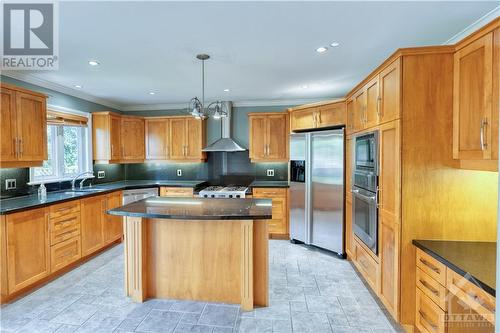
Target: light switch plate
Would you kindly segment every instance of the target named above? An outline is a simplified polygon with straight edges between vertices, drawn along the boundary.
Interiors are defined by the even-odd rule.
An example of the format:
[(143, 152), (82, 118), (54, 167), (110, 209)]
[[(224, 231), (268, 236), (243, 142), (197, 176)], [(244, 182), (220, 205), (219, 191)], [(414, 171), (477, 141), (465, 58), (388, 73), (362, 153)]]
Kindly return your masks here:
[(16, 189), (16, 179), (6, 179), (5, 182), (5, 186), (6, 190), (9, 190)]
[(177, 176), (180, 176), (178, 177), (182, 176), (182, 170), (181, 169), (177, 169)]
[(98, 178), (100, 179), (101, 178), (105, 178), (105, 171), (98, 171)]
[(274, 175), (274, 169), (267, 169), (267, 176), (269, 177), (273, 177)]

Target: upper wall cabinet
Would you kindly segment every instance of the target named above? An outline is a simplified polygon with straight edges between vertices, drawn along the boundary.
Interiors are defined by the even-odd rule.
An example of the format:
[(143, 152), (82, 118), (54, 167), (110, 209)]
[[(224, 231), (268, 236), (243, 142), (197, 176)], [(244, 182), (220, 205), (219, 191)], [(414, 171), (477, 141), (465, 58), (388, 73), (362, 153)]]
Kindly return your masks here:
[(453, 158), (460, 160), (462, 167), (467, 168), (490, 169), (495, 171), (498, 157), (498, 97), (499, 64), (500, 60), (499, 43), (500, 28), (495, 31), (490, 32), (470, 42), (457, 50), (454, 55), (453, 138)]
[(170, 139), (169, 135), (170, 131), (170, 122), (168, 118), (153, 118), (149, 119), (145, 119), (145, 136), (146, 160), (166, 160), (169, 158), (170, 146)]
[(198, 120), (190, 116), (181, 116), (179, 117), (170, 117), (169, 123), (170, 122), (168, 139), (170, 143), (169, 156), (169, 160), (180, 161), (190, 161), (195, 162), (204, 161), (206, 158), (206, 153), (201, 152), (205, 145), (205, 129), (206, 123), (202, 120)]
[(288, 130), (289, 126), (288, 121), (288, 114), (284, 113), (249, 113), (249, 155), (252, 162), (272, 162), (281, 161), (283, 162), (288, 160)]
[(121, 152), (123, 160), (138, 161), (143, 161), (145, 158), (145, 144), (144, 140), (145, 134), (145, 122), (143, 118), (133, 117), (121, 117)]
[(289, 109), (290, 115), (290, 129), (292, 132), (297, 131), (318, 128), (344, 125), (346, 122), (346, 105), (344, 100), (339, 101), (326, 104), (303, 106)]
[(40, 166), (47, 157), (46, 122), (46, 95), (9, 85), (1, 84), (0, 135), (0, 160), (2, 168)]

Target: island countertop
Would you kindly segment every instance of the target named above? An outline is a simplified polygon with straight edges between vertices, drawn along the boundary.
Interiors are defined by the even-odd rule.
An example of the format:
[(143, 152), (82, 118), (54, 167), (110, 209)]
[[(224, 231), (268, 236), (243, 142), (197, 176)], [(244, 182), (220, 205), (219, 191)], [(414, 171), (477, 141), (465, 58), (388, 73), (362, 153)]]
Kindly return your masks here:
[(108, 214), (122, 216), (161, 219), (202, 220), (247, 220), (272, 219), (272, 199), (223, 199), (201, 198), (181, 198), (159, 197), (151, 197), (124, 206), (113, 209), (107, 211)]

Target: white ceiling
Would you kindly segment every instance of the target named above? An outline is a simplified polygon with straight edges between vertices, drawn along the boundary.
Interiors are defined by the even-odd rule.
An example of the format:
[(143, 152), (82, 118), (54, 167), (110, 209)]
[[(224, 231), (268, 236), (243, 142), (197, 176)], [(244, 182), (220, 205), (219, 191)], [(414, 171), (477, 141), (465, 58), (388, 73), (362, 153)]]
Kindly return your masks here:
[[(158, 104), (184, 104), (192, 97), (201, 94), (201, 66), (195, 55), (204, 52), (212, 57), (206, 64), (206, 100), (222, 99), (236, 101), (311, 99), (341, 97), (399, 47), (405, 47), (442, 44), (496, 7), (499, 1), (442, 2), (217, 2), (60, 2), (60, 70), (29, 73), (36, 78), (71, 88), (78, 84), (84, 86), (79, 91), (107, 101), (123, 109), (153, 108)], [(317, 47), (326, 45), (336, 40), (342, 44), (321, 55), (314, 51)], [(101, 66), (91, 67), (87, 62), (91, 59), (99, 60)], [(231, 89), (230, 93), (222, 92), (225, 88)], [(155, 91), (155, 96), (149, 95), (148, 91)]]

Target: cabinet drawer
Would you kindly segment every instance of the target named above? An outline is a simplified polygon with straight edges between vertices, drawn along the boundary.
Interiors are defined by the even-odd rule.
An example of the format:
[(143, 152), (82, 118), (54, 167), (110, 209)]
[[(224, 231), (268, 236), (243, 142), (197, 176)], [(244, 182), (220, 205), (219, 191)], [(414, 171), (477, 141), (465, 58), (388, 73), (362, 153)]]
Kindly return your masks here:
[(421, 333), (442, 333), (446, 332), (445, 325), (445, 312), (428, 297), (418, 288), (416, 288), (416, 310), (415, 325)]
[(450, 269), (447, 269), (447, 288), (449, 292), (457, 297), (462, 302), (493, 324), (495, 324), (495, 298), (470, 281)]
[(357, 265), (364, 277), (374, 290), (376, 292), (378, 292), (377, 282), (378, 280), (378, 263), (374, 261), (374, 260), (360, 245), (356, 243), (355, 252), (355, 256)]
[(446, 284), (446, 269), (445, 265), (444, 265), (421, 250), (417, 248), (416, 259), (416, 264), (420, 269), (438, 282), (445, 287)]
[(273, 198), (286, 197), (287, 188), (253, 188), (252, 193), (254, 198)]
[(419, 268), (417, 268), (416, 273), (416, 286), (427, 296), (443, 310), (446, 308), (446, 288), (440, 284)]
[(81, 258), (81, 243), (79, 237), (75, 237), (55, 245), (51, 246), (51, 271), (54, 272)]
[(72, 200), (74, 201), (70, 201), (58, 204), (52, 205), (49, 208), (49, 217), (51, 218), (55, 218), (66, 215), (81, 211), (80, 210), (80, 202), (77, 200)]
[(189, 188), (171, 187), (161, 187), (160, 190), (160, 196), (171, 197), (192, 197), (193, 195), (193, 188)]
[(268, 232), (271, 233), (277, 233), (282, 234), (286, 233), (286, 230), (284, 220), (280, 219), (270, 219), (272, 220), (268, 220)]
[(50, 244), (54, 245), (60, 242), (71, 238), (80, 235), (80, 226), (81, 228), (80, 219), (80, 212), (70, 214), (66, 215), (56, 218), (52, 218), (49, 220), (50, 236)]

